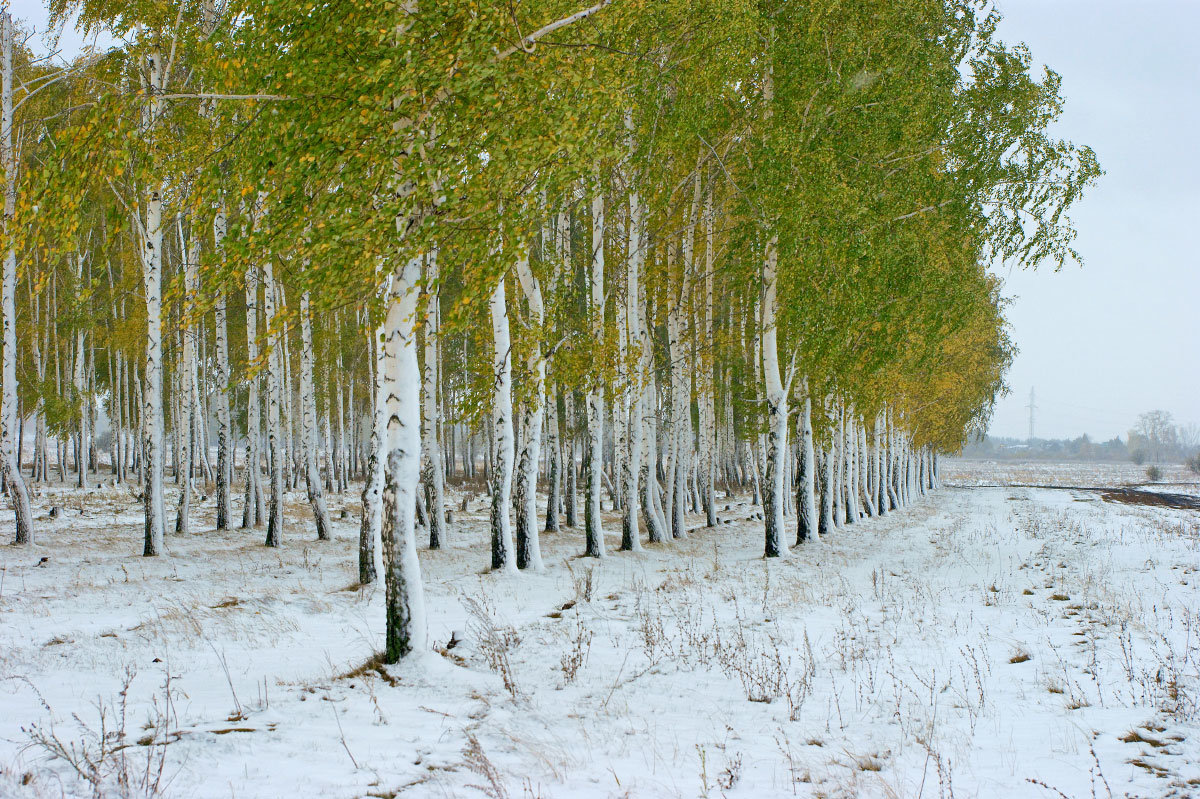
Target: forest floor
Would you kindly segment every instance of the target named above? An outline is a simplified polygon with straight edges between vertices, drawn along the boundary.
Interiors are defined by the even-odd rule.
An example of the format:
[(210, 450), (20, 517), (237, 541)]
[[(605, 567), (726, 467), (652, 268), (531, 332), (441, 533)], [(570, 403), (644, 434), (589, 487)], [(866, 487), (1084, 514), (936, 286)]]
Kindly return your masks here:
[[(1014, 487), (1012, 483), (1114, 487), (1139, 479), (1118, 466), (945, 462), (946, 486), (904, 511), (850, 525), (779, 560), (762, 559), (762, 524), (745, 498), (720, 502), (722, 524), (709, 531), (696, 516), (687, 540), (596, 560), (579, 558), (583, 534), (573, 529), (543, 536), (544, 574), (488, 574), (486, 497), (474, 496), (455, 518), (449, 549), (422, 552), (430, 635), (440, 650), (393, 668), (375, 665), (383, 630), (382, 590), (356, 586), (357, 500), (352, 494), (332, 498), (335, 540), (317, 543), (301, 493), (289, 497), (289, 525), (280, 550), (263, 548), (263, 530), (214, 532), (212, 501), (200, 503), (187, 536), (168, 536), (166, 556), (141, 559), (141, 510), (127, 489), (45, 491), (35, 500), (39, 543), (32, 548), (0, 547), (0, 797), (102, 796), (239, 797), (485, 796), (500, 797), (1200, 797), (1200, 511), (1106, 501), (1098, 491)], [(608, 513), (609, 548), (619, 543), (619, 520)], [(0, 513), (0, 530), (12, 529), (9, 509)], [(1193, 483), (1180, 469), (1167, 482)], [(463, 643), (445, 650), (455, 630)]]

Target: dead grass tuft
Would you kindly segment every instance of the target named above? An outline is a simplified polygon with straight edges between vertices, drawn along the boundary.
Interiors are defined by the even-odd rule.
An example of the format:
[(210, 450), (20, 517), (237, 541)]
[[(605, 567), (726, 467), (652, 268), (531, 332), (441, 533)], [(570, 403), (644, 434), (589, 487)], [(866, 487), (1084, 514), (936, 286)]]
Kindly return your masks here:
[(1163, 748), (1167, 746), (1167, 742), (1146, 736), (1139, 729), (1134, 729), (1129, 731), (1126, 735), (1119, 737), (1119, 740), (1126, 743), (1143, 743), (1156, 748)]
[(401, 684), (398, 679), (388, 673), (381, 654), (374, 654), (362, 664), (338, 676), (341, 680), (361, 678), (374, 674), (378, 676), (391, 687), (396, 687)]

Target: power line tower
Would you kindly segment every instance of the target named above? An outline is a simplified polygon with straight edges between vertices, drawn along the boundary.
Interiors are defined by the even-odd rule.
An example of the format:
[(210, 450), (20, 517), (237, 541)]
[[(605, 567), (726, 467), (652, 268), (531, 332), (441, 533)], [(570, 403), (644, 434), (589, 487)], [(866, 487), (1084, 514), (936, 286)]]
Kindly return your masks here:
[(1029, 420), (1028, 439), (1031, 443), (1034, 438), (1034, 433), (1035, 415), (1037, 407), (1035, 401), (1035, 390), (1032, 386), (1027, 407), (1029, 412)]

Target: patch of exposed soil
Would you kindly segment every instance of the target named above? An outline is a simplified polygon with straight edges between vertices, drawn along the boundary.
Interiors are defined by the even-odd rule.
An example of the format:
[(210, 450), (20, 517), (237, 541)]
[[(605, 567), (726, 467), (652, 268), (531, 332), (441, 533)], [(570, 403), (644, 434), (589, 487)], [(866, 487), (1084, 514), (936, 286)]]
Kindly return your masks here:
[(968, 486), (960, 487), (965, 489), (984, 488), (1024, 488), (1091, 492), (1098, 493), (1103, 500), (1133, 505), (1141, 505), (1190, 510), (1200, 510), (1200, 497), (1193, 495), (1151, 491), (1130, 487), (1103, 487), (1066, 485), (997, 484)]
[(1146, 491), (1134, 488), (1121, 488), (1117, 489), (1102, 489), (1098, 491), (1104, 500), (1134, 505), (1142, 505), (1184, 509), (1200, 510), (1200, 497), (1184, 494)]

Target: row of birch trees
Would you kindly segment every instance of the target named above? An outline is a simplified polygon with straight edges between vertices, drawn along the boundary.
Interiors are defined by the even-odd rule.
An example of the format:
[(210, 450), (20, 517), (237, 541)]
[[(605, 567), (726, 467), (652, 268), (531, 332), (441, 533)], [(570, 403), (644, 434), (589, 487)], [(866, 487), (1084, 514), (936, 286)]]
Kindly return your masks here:
[[(144, 555), (162, 555), (167, 532), (185, 533), (202, 498), (214, 504), (217, 529), (264, 527), (267, 547), (297, 535), (331, 538), (330, 495), (360, 494), (359, 580), (385, 583), (388, 662), (426, 647), (418, 546), (443, 547), (456, 535), (445, 487), (454, 482), (490, 501), (490, 565), (496, 570), (542, 569), (541, 534), (582, 526), (584, 553), (602, 559), (613, 542), (629, 552), (687, 537), (690, 524), (718, 525), (722, 497), (746, 490), (761, 504), (766, 557), (905, 504), (937, 484), (938, 460), (986, 422), (1012, 354), (991, 262), (1060, 264), (1076, 259), (1067, 209), (1101, 172), (1091, 151), (1049, 134), (1062, 103), (1058, 76), (1034, 73), (1028, 51), (997, 40), (995, 14), (980, 0), (768, 2), (764, 0), (529, 0), (506, 4), (421, 0), (51, 0), (52, 14), (119, 43), (66, 64), (35, 58), (7, 12), (3, 19), (3, 479), (16, 513), (16, 543), (33, 542), (29, 487), (70, 480), (84, 488), (112, 480), (134, 486), (145, 505)], [(314, 523), (284, 514), (287, 491), (305, 490)]]

